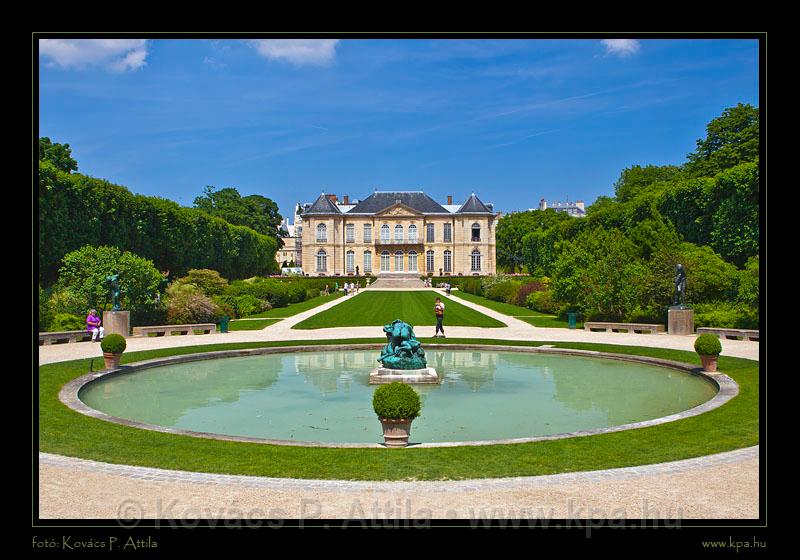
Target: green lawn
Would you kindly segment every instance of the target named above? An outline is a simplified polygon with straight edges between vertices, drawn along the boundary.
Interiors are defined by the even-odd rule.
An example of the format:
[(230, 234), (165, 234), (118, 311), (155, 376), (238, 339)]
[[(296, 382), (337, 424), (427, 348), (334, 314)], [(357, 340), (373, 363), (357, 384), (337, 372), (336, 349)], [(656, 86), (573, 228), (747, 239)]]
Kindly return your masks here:
[[(483, 306), (506, 315), (515, 317), (536, 327), (559, 328), (568, 328), (568, 322), (560, 319), (557, 316), (544, 314), (527, 308), (502, 302), (498, 302), (484, 297), (460, 291), (459, 289), (451, 292), (452, 295)], [(578, 323), (575, 327), (579, 329), (583, 328), (583, 323)]]
[(248, 316), (245, 318), (286, 318), (308, 310), (343, 296), (343, 292), (338, 292), (325, 296), (320, 296), (298, 303), (290, 304), (286, 307), (274, 308), (264, 312)]
[[(721, 407), (698, 416), (651, 427), (593, 436), (508, 445), (472, 446), (417, 449), (343, 449), (282, 446), (203, 439), (132, 428), (85, 416), (68, 408), (58, 400), (58, 392), (66, 382), (89, 371), (90, 359), (44, 365), (39, 368), (39, 451), (114, 463), (193, 471), (276, 477), (365, 480), (432, 480), (524, 476), (624, 467), (690, 458), (756, 445), (759, 441), (759, 362), (722, 356), (719, 362), (720, 369), (736, 380), (740, 387), (739, 395)], [(165, 356), (222, 350), (302, 344), (383, 343), (382, 338), (346, 340), (241, 343), (174, 348), (123, 354), (122, 364)], [(533, 346), (549, 344), (559, 347), (651, 356), (699, 365), (699, 357), (693, 352), (582, 343), (503, 341), (480, 341), (487, 344)], [(436, 339), (437, 343), (474, 343), (475, 339)], [(94, 364), (96, 370), (102, 361), (96, 358)]]
[(272, 319), (237, 320), (230, 321), (228, 327), (230, 331), (257, 330), (261, 330), (281, 320), (281, 318), (274, 318)]
[[(313, 329), (335, 327), (364, 326), (382, 326), (396, 319), (400, 319), (414, 326), (434, 326), (436, 322), (433, 307), (437, 293), (433, 291), (374, 291), (370, 290), (355, 296), (329, 309), (302, 321), (293, 327), (297, 329)], [(449, 299), (445, 304), (444, 328), (446, 333), (448, 326), (500, 327), (505, 327), (505, 324)]]

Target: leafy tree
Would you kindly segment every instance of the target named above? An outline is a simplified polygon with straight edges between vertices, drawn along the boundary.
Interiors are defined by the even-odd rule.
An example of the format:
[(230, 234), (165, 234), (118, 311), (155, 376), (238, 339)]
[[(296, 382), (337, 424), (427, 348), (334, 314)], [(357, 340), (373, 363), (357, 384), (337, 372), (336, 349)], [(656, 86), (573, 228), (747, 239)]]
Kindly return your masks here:
[(759, 256), (757, 255), (748, 259), (744, 269), (739, 272), (739, 278), (737, 300), (740, 303), (754, 310), (757, 316), (760, 306), (760, 286), (759, 263)]
[[(509, 270), (513, 273), (527, 265), (526, 256), (526, 249), (529, 253), (533, 250), (529, 244), (527, 248), (523, 239), (526, 234), (534, 232), (543, 232), (571, 218), (563, 213), (558, 213), (551, 209), (542, 211), (538, 210), (510, 213), (499, 220), (496, 231), (497, 261), (498, 265)], [(536, 255), (529, 254), (530, 259), (536, 260)]]
[(209, 296), (222, 294), (228, 286), (228, 280), (222, 277), (217, 271), (208, 269), (190, 269), (185, 276), (176, 281), (187, 284), (192, 284), (201, 290), (205, 294)]
[(243, 197), (239, 194), (238, 190), (230, 187), (217, 190), (212, 186), (206, 186), (203, 195), (194, 199), (194, 207), (202, 210), (211, 215), (219, 217), (233, 224), (245, 226), (276, 240), (278, 248), (283, 247), (283, 242), (279, 227), (283, 219), (275, 202), (270, 199), (260, 195), (250, 195)]
[(726, 109), (721, 116), (714, 119), (707, 125), (707, 135), (705, 139), (698, 139), (695, 152), (688, 154), (686, 168), (690, 173), (696, 176), (713, 176), (719, 172), (744, 162), (751, 162), (757, 159), (759, 155), (759, 110), (751, 105), (739, 103), (736, 107)]
[(119, 281), (121, 293), (121, 302), (123, 309), (134, 311), (151, 308), (159, 303), (159, 289), (162, 279), (161, 273), (154, 267), (152, 262), (126, 251), (122, 253), (118, 248), (107, 246), (96, 247), (88, 245), (65, 255), (63, 265), (59, 271), (59, 287), (67, 290), (84, 301), (86, 308), (106, 309), (110, 307), (111, 301), (110, 287), (105, 278), (114, 273), (119, 273)]
[(760, 238), (759, 209), (759, 171), (757, 163), (746, 163), (732, 168), (716, 176), (715, 196), (718, 202), (713, 215), (713, 224), (710, 234), (710, 245), (727, 260), (743, 267), (748, 258), (758, 254)]
[(39, 140), (39, 160), (50, 162), (57, 169), (63, 172), (68, 173), (78, 170), (77, 162), (71, 156), (71, 149), (69, 144), (62, 144), (54, 143), (47, 137), (41, 137)]
[(52, 322), (53, 316), (49, 302), (49, 294), (39, 284), (38, 289), (38, 332), (44, 332), (48, 331), (50, 323)]
[(669, 165), (663, 166), (648, 165), (644, 167), (636, 165), (623, 170), (619, 178), (614, 185), (615, 194), (617, 202), (624, 202), (632, 199), (643, 192), (649, 187), (655, 183), (659, 183), (672, 180), (681, 173), (681, 167)]
[(582, 312), (589, 318), (621, 321), (638, 302), (637, 284), (634, 280), (646, 273), (646, 268), (635, 258), (636, 248), (619, 230), (598, 230), (582, 233), (572, 241), (561, 243), (558, 248), (559, 257), (555, 261), (552, 285), (554, 299)]

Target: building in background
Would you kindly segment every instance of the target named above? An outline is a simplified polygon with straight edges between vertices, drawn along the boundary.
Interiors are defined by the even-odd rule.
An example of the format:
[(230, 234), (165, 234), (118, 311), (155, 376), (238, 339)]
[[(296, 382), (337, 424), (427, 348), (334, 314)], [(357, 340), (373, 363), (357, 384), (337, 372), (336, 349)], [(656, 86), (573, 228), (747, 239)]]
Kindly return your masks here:
[(376, 191), (365, 199), (351, 201), (347, 195), (340, 201), (336, 195), (322, 194), (315, 202), (301, 205), (299, 216), (303, 231), (295, 234), (301, 237), (301, 257), (305, 273), (314, 276), (343, 276), (360, 274), (457, 275), (484, 275), (496, 273), (495, 228), (497, 217), (492, 204), (484, 204), (474, 193), (461, 204), (453, 204), (452, 196), (447, 196), (447, 204), (440, 204), (422, 191)]
[(586, 213), (584, 201), (580, 200), (573, 202), (568, 201), (564, 202), (557, 201), (549, 203), (543, 198), (539, 201), (539, 210), (545, 210), (550, 208), (558, 212), (563, 212), (575, 217), (585, 217)]

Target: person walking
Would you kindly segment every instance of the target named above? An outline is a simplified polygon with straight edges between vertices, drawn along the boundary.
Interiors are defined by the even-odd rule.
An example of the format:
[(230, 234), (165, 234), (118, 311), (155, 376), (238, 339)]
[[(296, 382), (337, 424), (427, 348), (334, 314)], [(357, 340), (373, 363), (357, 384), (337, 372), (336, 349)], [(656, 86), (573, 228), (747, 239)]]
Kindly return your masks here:
[(86, 319), (87, 331), (92, 333), (92, 342), (98, 342), (102, 340), (104, 336), (104, 329), (101, 325), (101, 320), (97, 314), (96, 309), (91, 309)]
[[(436, 318), (436, 329), (434, 337), (440, 337), (445, 338), (443, 327), (443, 319), (445, 306), (441, 299), (437, 297), (435, 301), (434, 311)], [(438, 334), (441, 332), (441, 335)]]

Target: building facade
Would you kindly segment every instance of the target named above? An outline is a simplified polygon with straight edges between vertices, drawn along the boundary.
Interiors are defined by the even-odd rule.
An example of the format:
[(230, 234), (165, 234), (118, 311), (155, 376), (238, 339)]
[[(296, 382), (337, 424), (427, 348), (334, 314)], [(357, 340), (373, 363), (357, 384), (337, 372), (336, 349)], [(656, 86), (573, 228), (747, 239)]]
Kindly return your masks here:
[(542, 198), (539, 203), (539, 210), (545, 210), (550, 208), (558, 212), (566, 213), (574, 217), (585, 217), (586, 215), (585, 205), (584, 201), (580, 200), (573, 202), (565, 201), (567, 202), (555, 201), (550, 203), (549, 206), (546, 200)]
[(371, 274), (447, 275), (462, 276), (496, 274), (495, 228), (497, 217), (491, 204), (486, 205), (473, 194), (462, 204), (452, 204), (452, 197), (448, 197), (448, 204), (442, 205), (421, 191), (376, 191), (365, 199), (351, 203), (348, 196), (340, 203), (335, 195), (321, 195), (314, 203), (302, 205), (300, 216), (302, 228), (300, 249), (304, 272), (313, 276), (339, 276)]

